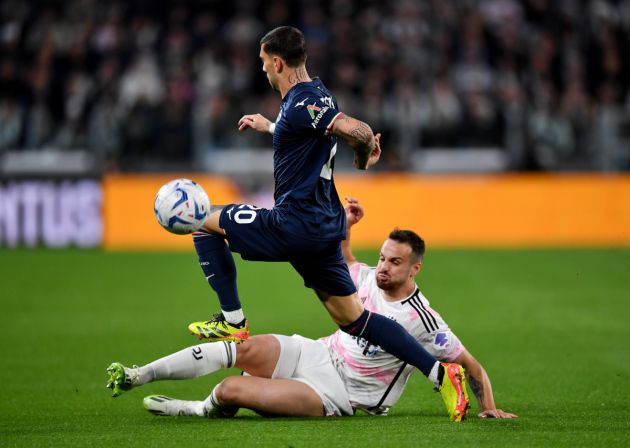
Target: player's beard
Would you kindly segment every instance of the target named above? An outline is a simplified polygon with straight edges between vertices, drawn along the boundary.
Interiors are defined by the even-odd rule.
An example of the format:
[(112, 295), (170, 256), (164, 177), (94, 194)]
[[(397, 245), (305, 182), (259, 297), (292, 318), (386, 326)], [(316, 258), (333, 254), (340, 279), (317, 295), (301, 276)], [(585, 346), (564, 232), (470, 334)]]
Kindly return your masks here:
[(387, 291), (391, 289), (391, 285), (390, 283), (386, 283), (382, 281), (377, 277), (376, 282), (379, 289)]
[[(388, 291), (393, 291), (398, 289), (404, 286), (409, 276), (409, 272), (408, 274), (402, 276), (394, 277), (391, 272), (381, 272), (377, 271), (375, 276), (377, 285), (381, 290)], [(383, 277), (381, 279), (380, 273)]]
[(392, 282), (392, 278), (389, 274), (383, 279), (382, 280), (380, 276), (379, 277), (379, 273), (376, 274), (376, 282), (378, 287), (383, 290), (388, 291), (395, 289), (399, 286), (398, 282)]

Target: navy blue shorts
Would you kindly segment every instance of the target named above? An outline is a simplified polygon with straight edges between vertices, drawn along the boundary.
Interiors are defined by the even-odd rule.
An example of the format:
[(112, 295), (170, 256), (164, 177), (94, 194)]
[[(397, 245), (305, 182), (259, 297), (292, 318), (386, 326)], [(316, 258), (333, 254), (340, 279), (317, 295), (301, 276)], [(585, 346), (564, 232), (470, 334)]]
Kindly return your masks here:
[(347, 265), (342, 253), (340, 241), (315, 241), (302, 238), (279, 228), (279, 218), (276, 211), (243, 204), (229, 204), (222, 209), (219, 224), (224, 230), (232, 252), (239, 253), (244, 260), (290, 262), (303, 279), (305, 286), (321, 291), (330, 295), (347, 296), (357, 292), (350, 276)]

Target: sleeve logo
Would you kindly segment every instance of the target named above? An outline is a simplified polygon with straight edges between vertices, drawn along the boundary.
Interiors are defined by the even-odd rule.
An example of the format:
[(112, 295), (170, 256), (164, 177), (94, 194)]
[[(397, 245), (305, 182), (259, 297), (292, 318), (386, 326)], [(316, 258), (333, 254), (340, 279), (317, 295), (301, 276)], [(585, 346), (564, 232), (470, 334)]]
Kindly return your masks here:
[[(311, 126), (316, 129), (319, 122), (324, 115), (330, 108), (327, 106), (321, 108), (314, 105), (308, 105), (307, 108), (309, 114), (312, 120)], [(317, 111), (317, 115), (315, 114)]]
[(309, 114), (312, 120), (315, 119), (315, 112), (317, 112), (321, 111), (321, 108), (314, 105), (308, 105), (307, 108)]

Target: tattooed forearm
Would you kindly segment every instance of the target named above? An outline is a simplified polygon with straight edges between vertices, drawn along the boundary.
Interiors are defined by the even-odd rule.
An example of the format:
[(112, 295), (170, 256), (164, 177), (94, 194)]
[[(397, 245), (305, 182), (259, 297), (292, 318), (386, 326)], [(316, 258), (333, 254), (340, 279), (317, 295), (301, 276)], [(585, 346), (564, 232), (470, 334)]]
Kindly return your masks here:
[(343, 114), (337, 121), (339, 125), (337, 129), (336, 135), (344, 139), (355, 151), (358, 149), (363, 149), (367, 152), (372, 150), (374, 145), (373, 133), (370, 127), (365, 123)]
[(368, 125), (362, 122), (358, 121), (356, 127), (350, 131), (347, 141), (354, 151), (355, 152), (354, 163), (357, 168), (364, 169), (366, 168), (368, 161), (374, 147), (374, 141), (372, 131)]
[(375, 141), (372, 129), (365, 123), (345, 115), (341, 115), (337, 120), (333, 129), (333, 134), (338, 137), (342, 138), (354, 151), (354, 165), (359, 169), (367, 169), (370, 157), (375, 147)]
[(370, 144), (372, 141), (372, 132), (369, 126), (364, 123), (359, 121), (357, 127), (350, 132), (351, 137), (355, 140), (358, 145), (365, 145), (369, 148)]
[(483, 383), (472, 375), (469, 374), (468, 379), (471, 388), (477, 399), (480, 404), (480, 406), (483, 402), (484, 398), (484, 394)]
[(306, 67), (298, 67), (294, 72), (290, 73), (288, 77), (288, 81), (293, 85), (298, 84), (296, 83), (310, 81), (310, 78), (305, 68)]

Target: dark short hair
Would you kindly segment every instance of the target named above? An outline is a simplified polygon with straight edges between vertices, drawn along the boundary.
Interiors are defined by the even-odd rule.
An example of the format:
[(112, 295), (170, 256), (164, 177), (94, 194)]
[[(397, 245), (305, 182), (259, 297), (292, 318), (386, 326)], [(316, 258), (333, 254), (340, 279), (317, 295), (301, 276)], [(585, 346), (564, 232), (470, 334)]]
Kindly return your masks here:
[(425, 242), (419, 235), (414, 232), (410, 230), (401, 230), (396, 228), (390, 233), (388, 238), (395, 241), (400, 243), (407, 244), (411, 247), (413, 255), (417, 262), (422, 261), (425, 251)]
[(305, 45), (305, 39), (303, 33), (297, 28), (289, 26), (282, 26), (274, 29), (269, 32), (260, 40), (260, 44), (265, 52), (271, 55), (275, 55), (281, 57), (289, 67), (296, 67), (305, 63), (307, 57)]

